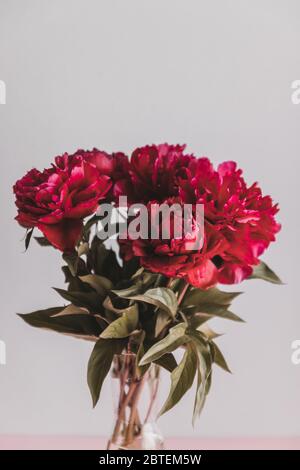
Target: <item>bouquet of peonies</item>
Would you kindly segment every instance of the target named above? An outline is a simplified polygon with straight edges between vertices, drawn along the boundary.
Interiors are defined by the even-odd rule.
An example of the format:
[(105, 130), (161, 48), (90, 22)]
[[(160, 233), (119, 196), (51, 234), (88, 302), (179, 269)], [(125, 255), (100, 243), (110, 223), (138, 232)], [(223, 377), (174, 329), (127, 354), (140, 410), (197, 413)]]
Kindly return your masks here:
[[(63, 270), (67, 287), (55, 290), (68, 304), (20, 315), (30, 325), (55, 331), (95, 342), (88, 366), (88, 382), (94, 405), (98, 402), (102, 384), (113, 363), (113, 374), (120, 379), (120, 392), (114, 436), (121, 432), (125, 448), (141, 431), (142, 425), (136, 406), (141, 393), (141, 386), (151, 366), (167, 368), (171, 375), (170, 393), (160, 413), (166, 412), (178, 402), (196, 380), (194, 419), (199, 415), (210, 387), (213, 363), (228, 371), (228, 366), (215, 341), (217, 334), (206, 324), (212, 317), (243, 321), (229, 309), (231, 302), (240, 293), (219, 291), (217, 284), (235, 284), (250, 278), (259, 278), (275, 283), (281, 283), (273, 271), (259, 259), (281, 227), (274, 219), (278, 209), (269, 196), (264, 196), (256, 183), (248, 187), (234, 162), (224, 162), (215, 169), (209, 160), (185, 153), (185, 146), (164, 144), (136, 148), (130, 159), (123, 153), (110, 154), (96, 149), (57, 156), (51, 167), (41, 171), (33, 169), (15, 183), (14, 190), (18, 212), (16, 219), (27, 231), (25, 242), (27, 250), (35, 227), (43, 233), (33, 238), (42, 246), (51, 246), (61, 251), (64, 262)], [(106, 238), (118, 238), (114, 248), (108, 246)], [(178, 364), (173, 353), (179, 348), (183, 352)], [(129, 414), (125, 421), (125, 411), (128, 406)]]

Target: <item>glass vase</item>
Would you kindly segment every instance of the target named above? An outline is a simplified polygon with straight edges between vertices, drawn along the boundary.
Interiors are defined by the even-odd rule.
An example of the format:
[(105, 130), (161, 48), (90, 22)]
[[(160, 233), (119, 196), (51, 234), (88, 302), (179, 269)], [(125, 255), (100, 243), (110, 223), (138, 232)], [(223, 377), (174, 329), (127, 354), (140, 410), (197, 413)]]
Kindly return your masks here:
[(107, 449), (114, 450), (160, 450), (164, 448), (163, 443), (163, 438), (156, 424), (157, 403), (159, 384), (159, 367), (152, 364), (142, 376), (136, 365), (137, 364), (136, 355), (132, 353), (125, 353), (120, 355), (115, 355), (113, 362), (112, 373), (113, 396), (114, 400), (115, 418), (112, 434), (108, 442)]

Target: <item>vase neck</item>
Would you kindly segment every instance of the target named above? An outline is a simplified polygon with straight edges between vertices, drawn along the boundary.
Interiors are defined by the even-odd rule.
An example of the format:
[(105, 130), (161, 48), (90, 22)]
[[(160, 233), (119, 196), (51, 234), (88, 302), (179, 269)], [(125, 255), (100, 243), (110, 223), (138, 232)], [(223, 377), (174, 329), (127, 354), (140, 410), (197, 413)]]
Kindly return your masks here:
[(155, 422), (157, 410), (156, 404), (158, 395), (159, 381), (159, 366), (151, 366), (146, 370), (141, 370), (137, 365), (137, 359), (135, 354), (129, 353), (114, 356), (112, 374), (113, 390), (115, 406), (116, 421), (112, 437), (112, 442), (123, 442), (125, 448), (138, 438), (142, 439), (143, 434), (147, 434), (151, 423)]

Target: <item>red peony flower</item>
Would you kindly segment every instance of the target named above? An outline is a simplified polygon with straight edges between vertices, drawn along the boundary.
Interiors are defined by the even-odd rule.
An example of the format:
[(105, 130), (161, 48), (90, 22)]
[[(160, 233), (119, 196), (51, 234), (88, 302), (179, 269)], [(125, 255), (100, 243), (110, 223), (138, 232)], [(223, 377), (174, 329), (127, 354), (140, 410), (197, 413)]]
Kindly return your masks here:
[[(183, 202), (178, 198), (172, 198), (161, 202), (170, 207), (174, 204), (180, 205), (182, 210), (176, 217), (176, 212), (169, 218), (160, 217), (160, 219), (156, 219), (154, 214), (159, 211), (160, 203), (153, 201), (147, 204), (148, 218), (149, 236), (146, 240), (141, 238), (135, 239), (130, 236), (130, 225), (127, 239), (119, 238), (121, 256), (127, 261), (134, 257), (138, 257), (142, 266), (151, 271), (162, 274), (168, 277), (174, 277), (183, 278), (192, 285), (205, 289), (213, 286), (217, 283), (218, 277), (218, 270), (212, 259), (225, 250), (226, 240), (208, 224), (205, 224), (204, 237), (203, 243), (201, 247), (193, 249), (197, 242), (201, 237), (200, 227), (196, 222), (193, 217), (190, 224), (191, 230), (186, 233), (184, 229)], [(159, 226), (154, 228), (157, 230), (157, 238), (151, 238), (151, 224), (155, 220), (159, 220)], [(176, 236), (175, 230), (178, 229), (179, 223), (181, 227), (180, 237)], [(168, 238), (164, 238), (163, 233), (163, 229), (167, 229)]]
[(172, 235), (168, 240), (163, 237), (157, 238), (120, 240), (121, 254), (127, 259), (136, 256), (140, 258), (141, 264), (151, 271), (159, 272), (168, 276), (182, 277), (195, 286), (206, 288), (218, 282), (230, 284), (240, 282), (251, 274), (254, 266), (259, 263), (259, 258), (281, 228), (275, 219), (278, 208), (269, 196), (264, 196), (256, 183), (248, 187), (234, 162), (225, 162), (215, 169), (208, 158), (198, 158), (184, 154), (185, 146), (163, 144), (142, 147), (134, 150), (130, 162), (124, 153), (109, 154), (96, 148), (91, 151), (79, 150), (71, 155), (66, 154), (56, 157), (53, 167), (42, 172), (32, 170), (16, 183), (14, 188), (18, 210), (17, 221), (26, 228), (38, 227), (53, 245), (63, 251), (72, 251), (80, 237), (84, 218), (96, 211), (100, 200), (104, 198), (117, 203), (119, 195), (127, 195), (130, 206), (133, 202), (146, 203), (150, 213), (156, 203), (177, 201), (181, 204), (204, 204), (204, 244), (201, 248), (187, 249), (187, 245), (195, 235), (194, 231), (181, 238)]
[(208, 159), (202, 158), (191, 163), (190, 170), (193, 175), (192, 179), (187, 183), (183, 183), (179, 192), (185, 201), (204, 204), (205, 218), (213, 227), (220, 234), (226, 239), (227, 243), (223, 253), (213, 260), (219, 269), (218, 282), (229, 284), (240, 282), (251, 274), (254, 266), (259, 263), (259, 258), (271, 242), (275, 240), (275, 234), (280, 230), (280, 226), (275, 219), (275, 215), (279, 210), (277, 205), (273, 205), (272, 200), (269, 196), (263, 196), (261, 190), (256, 183), (248, 187), (242, 177), (242, 170), (237, 169), (235, 162), (223, 162), (216, 171)]
[(191, 284), (204, 288), (219, 282), (229, 284), (240, 282), (252, 273), (254, 265), (258, 264), (260, 256), (275, 238), (275, 234), (281, 229), (274, 216), (278, 211), (277, 205), (273, 205), (271, 198), (263, 195), (256, 183), (248, 187), (242, 177), (242, 171), (237, 169), (235, 162), (224, 162), (216, 171), (208, 158), (196, 158), (191, 155), (183, 155), (184, 146), (156, 145), (136, 149), (133, 153), (130, 164), (130, 175), (134, 188), (135, 202), (163, 201), (173, 197), (180, 197), (183, 203), (204, 204), (205, 228), (205, 245), (201, 250), (187, 253), (184, 249), (184, 240), (131, 240), (121, 241), (121, 253), (127, 259), (133, 256), (138, 256), (143, 266), (152, 271), (159, 272), (168, 276), (185, 277)]
[(72, 155), (65, 154), (61, 156), (56, 157), (55, 161), (57, 166), (59, 167), (65, 164), (65, 160), (72, 161), (75, 165), (77, 161), (83, 160), (97, 168), (100, 174), (109, 176), (112, 182), (112, 184), (109, 192), (106, 196), (107, 199), (112, 199), (116, 200), (119, 196), (124, 194), (129, 195), (131, 192), (131, 188), (129, 180), (129, 162), (128, 158), (124, 153), (120, 152), (109, 154), (106, 152), (95, 148), (91, 151), (87, 151), (80, 149)]
[(186, 174), (188, 166), (195, 158), (191, 155), (184, 155), (185, 146), (162, 144), (158, 146), (154, 145), (137, 148), (132, 154), (130, 164), (130, 171), (131, 181), (136, 201), (142, 202), (146, 203), (151, 200), (161, 201), (167, 198), (177, 196), (178, 192), (179, 183), (190, 176)]
[(44, 235), (55, 247), (64, 252), (69, 252), (73, 250), (80, 237), (83, 225), (83, 218), (95, 212), (101, 199), (103, 199), (110, 189), (112, 184), (109, 177), (100, 173), (98, 169), (79, 154), (69, 155), (65, 154), (56, 158), (56, 165), (41, 172), (35, 169), (30, 171), (14, 185), (14, 189), (18, 211), (16, 219), (22, 226), (27, 228), (38, 227)]

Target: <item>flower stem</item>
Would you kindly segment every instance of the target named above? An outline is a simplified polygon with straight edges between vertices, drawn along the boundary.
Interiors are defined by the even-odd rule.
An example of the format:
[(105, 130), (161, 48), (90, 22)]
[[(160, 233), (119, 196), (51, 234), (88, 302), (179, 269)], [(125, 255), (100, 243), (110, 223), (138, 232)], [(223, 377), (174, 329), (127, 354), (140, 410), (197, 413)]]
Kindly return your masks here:
[(139, 399), (144, 383), (146, 375), (144, 375), (140, 382), (136, 383), (135, 386), (135, 391), (132, 400), (130, 415), (129, 420), (126, 431), (124, 445), (126, 446), (131, 444), (133, 440), (133, 435), (134, 427), (136, 423), (137, 419), (137, 408)]
[(190, 285), (186, 282), (183, 288), (178, 297), (178, 305), (180, 305), (184, 298), (186, 293), (187, 293), (188, 288), (189, 290)]

